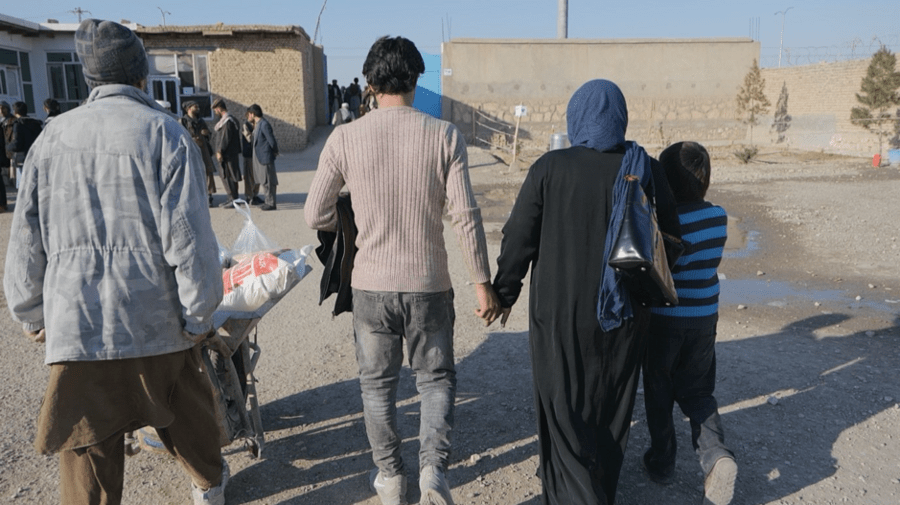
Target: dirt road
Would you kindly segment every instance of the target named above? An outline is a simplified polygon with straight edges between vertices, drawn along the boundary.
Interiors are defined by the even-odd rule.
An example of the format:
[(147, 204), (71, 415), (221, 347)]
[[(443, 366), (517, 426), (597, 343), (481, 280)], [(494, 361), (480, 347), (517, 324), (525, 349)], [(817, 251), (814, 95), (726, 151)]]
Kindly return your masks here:
[[(900, 248), (897, 218), (900, 214), (900, 169), (873, 169), (863, 159), (763, 153), (757, 162), (742, 166), (724, 150), (715, 157), (710, 199), (726, 208), (733, 218), (727, 255), (720, 270), (724, 274), (718, 345), (718, 398), (730, 444), (737, 454), (740, 469), (735, 504), (900, 504), (900, 334)], [(237, 446), (228, 447), (227, 456), (233, 475), (227, 491), (228, 504), (378, 504), (366, 482), (372, 464), (364, 432), (349, 314), (331, 319), (329, 304), (317, 306), (320, 265), (313, 261), (314, 271), (259, 324), (262, 353), (257, 376), (267, 443), (259, 460)], [(446, 234), (457, 301), (456, 348), (459, 390), (450, 481), (458, 504), (536, 504), (541, 485), (534, 474), (537, 463), (527, 338), (527, 289), (505, 329), (484, 327), (470, 312), (477, 305), (450, 227)], [(35, 420), (47, 375), (42, 346), (28, 342), (5, 310), (1, 310), (0, 333), (5, 344), (0, 363), (6, 377), (0, 400), (0, 502), (31, 504), (58, 503), (57, 458), (37, 455), (31, 446)], [(687, 422), (678, 422), (680, 449), (676, 482), (665, 489), (649, 482), (640, 471), (639, 457), (648, 443), (640, 393), (619, 490), (618, 505), (699, 504), (703, 478), (691, 449)], [(313, 148), (279, 158), (279, 211), (265, 213), (253, 210), (256, 224), (281, 246), (296, 247), (317, 242), (303, 221), (303, 206), (326, 130), (315, 131)], [(166, 457), (143, 452), (127, 461), (125, 504), (190, 504), (188, 478)], [(484, 212), (492, 258), (499, 252), (499, 231), (525, 172), (509, 173), (488, 151), (470, 148), (471, 176)], [(404, 368), (399, 407), (404, 456), (411, 469), (416, 468), (418, 403), (410, 371)], [(244, 223), (236, 212), (210, 209), (220, 243), (232, 244)], [(0, 214), (0, 249), (5, 251), (12, 214)], [(412, 486), (408, 497), (415, 504), (419, 492)]]

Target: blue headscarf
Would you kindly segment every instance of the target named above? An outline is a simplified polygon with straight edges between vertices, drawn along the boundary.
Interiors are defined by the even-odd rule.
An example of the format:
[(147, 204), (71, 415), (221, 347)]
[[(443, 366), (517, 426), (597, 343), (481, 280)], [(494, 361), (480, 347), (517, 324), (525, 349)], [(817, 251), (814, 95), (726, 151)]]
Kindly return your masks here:
[(607, 332), (620, 326), (624, 320), (634, 316), (628, 294), (617, 273), (608, 263), (613, 245), (619, 234), (624, 213), (625, 193), (625, 175), (634, 175), (640, 178), (642, 186), (646, 188), (652, 181), (649, 157), (643, 148), (634, 142), (625, 140), (628, 117), (625, 99), (619, 87), (611, 81), (598, 79), (585, 83), (573, 95), (567, 107), (568, 136), (572, 146), (583, 146), (603, 152), (621, 146), (625, 147), (625, 154), (613, 190), (613, 208), (607, 232), (602, 260), (604, 269), (599, 288), (599, 299), (597, 309), (598, 321), (603, 331)]

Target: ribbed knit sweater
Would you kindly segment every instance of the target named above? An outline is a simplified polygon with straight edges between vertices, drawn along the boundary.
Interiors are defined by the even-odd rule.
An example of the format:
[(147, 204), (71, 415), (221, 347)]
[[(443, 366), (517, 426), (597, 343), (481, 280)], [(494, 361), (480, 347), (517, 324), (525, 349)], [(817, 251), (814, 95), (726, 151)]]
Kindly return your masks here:
[(668, 326), (678, 328), (702, 328), (717, 321), (718, 313), (719, 284), (717, 268), (720, 264), (727, 235), (727, 215), (723, 208), (706, 201), (678, 204), (677, 208), (682, 234), (682, 239), (689, 244), (685, 252), (678, 260), (671, 272), (680, 303), (673, 307), (652, 307), (651, 311), (655, 319), (664, 318)]
[(334, 231), (337, 223), (335, 205), (339, 193), (345, 184), (350, 192), (358, 231), (352, 285), (355, 289), (395, 292), (441, 292), (451, 288), (443, 230), (443, 218), (445, 202), (473, 283), (481, 283), (490, 281), (490, 269), (481, 215), (472, 190), (468, 172), (465, 140), (455, 126), (407, 106), (396, 106), (374, 110), (356, 121), (337, 127), (328, 138), (319, 159), (317, 171), (309, 190), (305, 210), (306, 222), (312, 229)]

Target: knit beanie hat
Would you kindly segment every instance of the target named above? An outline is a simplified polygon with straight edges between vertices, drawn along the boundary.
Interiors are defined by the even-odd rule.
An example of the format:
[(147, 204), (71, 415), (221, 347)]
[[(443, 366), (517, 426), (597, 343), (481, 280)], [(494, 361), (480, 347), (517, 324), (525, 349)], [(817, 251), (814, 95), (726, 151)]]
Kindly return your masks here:
[(87, 19), (80, 24), (75, 34), (76, 52), (83, 66), (83, 73), (87, 84), (93, 88), (107, 84), (134, 84), (149, 75), (149, 65), (146, 53), (141, 42), (132, 30), (115, 22), (92, 19)]

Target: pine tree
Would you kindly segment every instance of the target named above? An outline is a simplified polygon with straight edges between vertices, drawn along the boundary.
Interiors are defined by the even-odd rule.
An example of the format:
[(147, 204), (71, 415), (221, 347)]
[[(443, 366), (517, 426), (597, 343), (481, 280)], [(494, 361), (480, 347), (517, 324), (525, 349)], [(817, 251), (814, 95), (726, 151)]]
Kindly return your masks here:
[(884, 139), (892, 135), (900, 127), (896, 109), (900, 104), (900, 73), (896, 69), (896, 56), (882, 44), (880, 49), (873, 55), (865, 76), (861, 82), (861, 93), (856, 94), (857, 101), (864, 106), (851, 108), (851, 119), (852, 123), (872, 132), (877, 136), (879, 145), (879, 154), (882, 154)]
[(778, 134), (776, 142), (779, 143), (784, 142), (785, 138), (785, 132), (789, 129), (792, 118), (788, 113), (788, 93), (785, 80), (779, 96), (776, 105), (772, 127)]
[(763, 115), (767, 113), (771, 105), (764, 93), (765, 85), (765, 80), (763, 79), (756, 59), (754, 59), (750, 70), (745, 77), (744, 84), (740, 89), (737, 96), (737, 113), (740, 118), (742, 123), (750, 126), (750, 142), (752, 147), (753, 141), (753, 126), (759, 123), (759, 116)]

